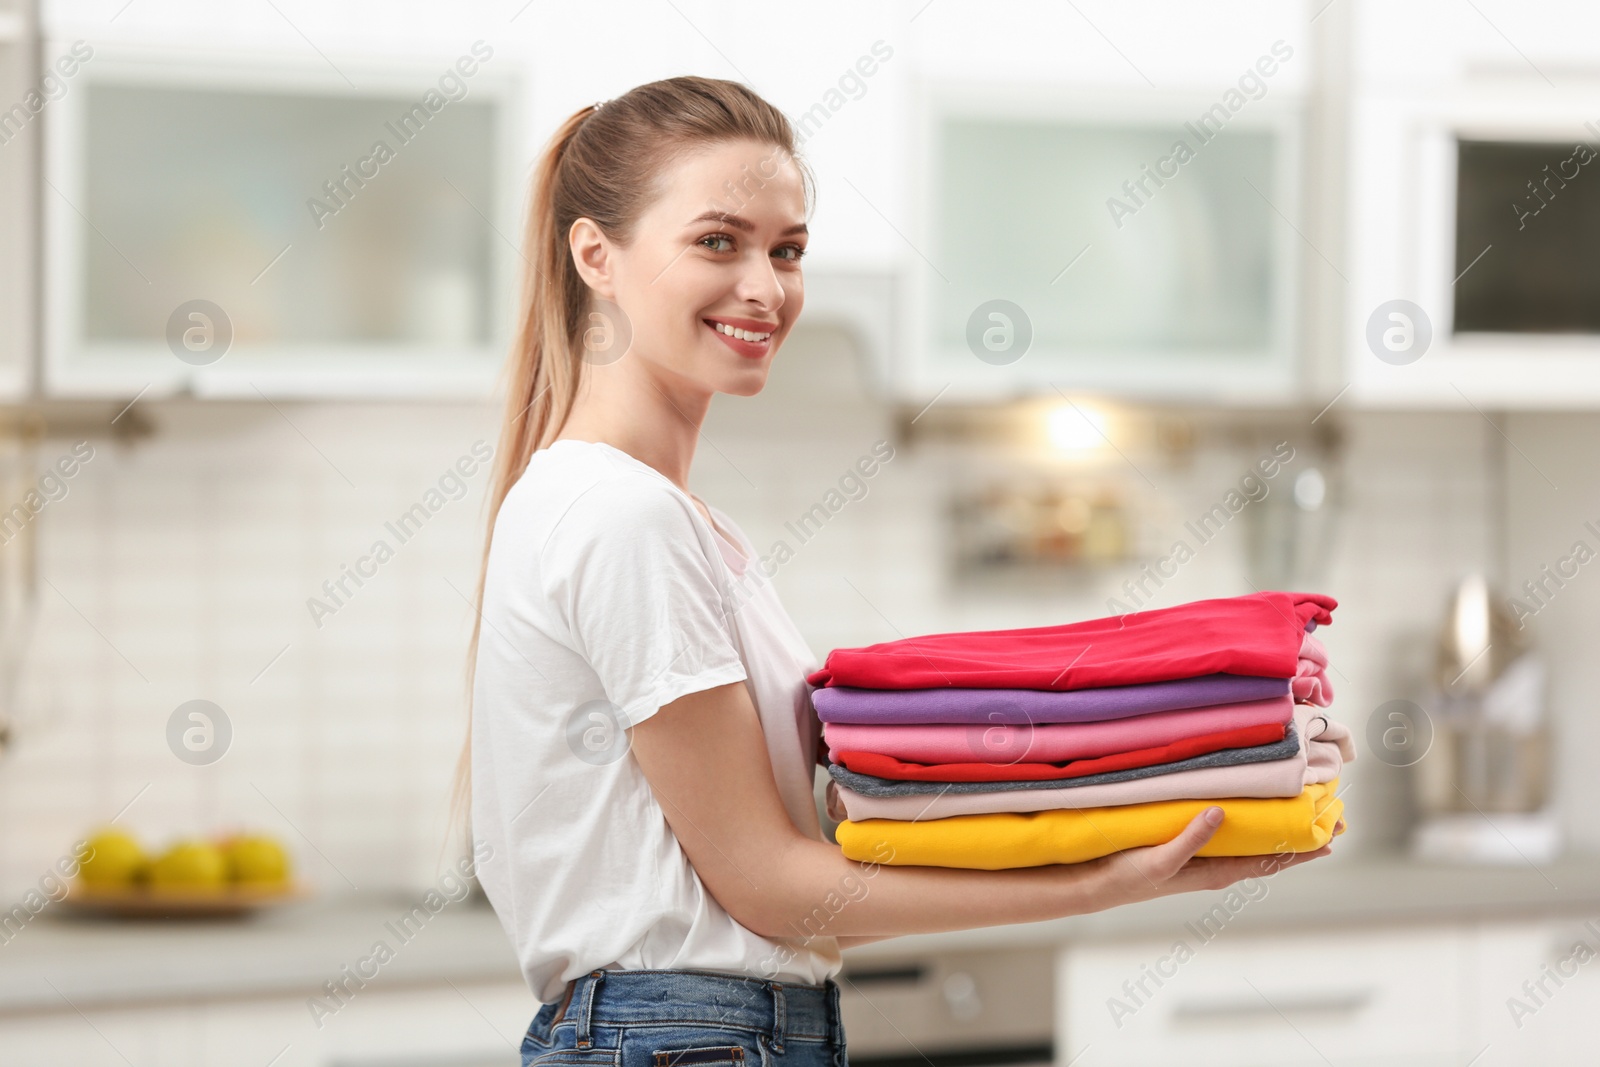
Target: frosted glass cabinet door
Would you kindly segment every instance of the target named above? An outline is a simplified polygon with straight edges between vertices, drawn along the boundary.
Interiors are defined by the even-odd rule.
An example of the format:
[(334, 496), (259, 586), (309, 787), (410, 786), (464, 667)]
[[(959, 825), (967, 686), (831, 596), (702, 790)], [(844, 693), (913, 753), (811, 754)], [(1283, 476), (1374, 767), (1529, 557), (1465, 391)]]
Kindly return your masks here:
[[(228, 375), (247, 374), (256, 385), (297, 381), (308, 391), (337, 380), (339, 392), (388, 393), (409, 375), (416, 382), (499, 357), (495, 331), (505, 287), (500, 133), (503, 101), (483, 89), (484, 76), (449, 81), (450, 97), (436, 90), (439, 71), (429, 70), (375, 91), (343, 92), (278, 83), (261, 85), (102, 77), (86, 85), (54, 159), (61, 198), (72, 201), (52, 231), (60, 297), (53, 305), (55, 375), (88, 389), (133, 374), (227, 391)], [(192, 360), (171, 349), (224, 335), (226, 354), (209, 364), (203, 347)]]
[[(0, 399), (9, 401), (25, 397), (32, 386), (33, 312), (36, 289), (34, 222), (37, 212), (36, 171), (40, 138), (39, 122), (30, 115), (28, 123), (18, 123), (17, 112), (0, 112)], [(25, 33), (24, 16), (0, 5), (0, 99), (9, 103), (23, 99), (37, 79), (30, 29)], [(8, 38), (6, 31), (8, 18), (17, 32)]]
[[(1180, 110), (1168, 122), (948, 115), (934, 126), (929, 212), (932, 268), (920, 272), (931, 377), (980, 374), (1050, 390), (1048, 383), (1140, 394), (1187, 390), (1261, 392), (1286, 385), (1292, 294), (1292, 252), (1275, 206), (1289, 201), (1286, 134), (1280, 126), (1239, 123), (1202, 131)], [(998, 299), (1019, 307), (1032, 338), (1020, 359), (978, 355), (986, 323), (1009, 329), (1016, 312), (1001, 307), (999, 319), (975, 311)]]

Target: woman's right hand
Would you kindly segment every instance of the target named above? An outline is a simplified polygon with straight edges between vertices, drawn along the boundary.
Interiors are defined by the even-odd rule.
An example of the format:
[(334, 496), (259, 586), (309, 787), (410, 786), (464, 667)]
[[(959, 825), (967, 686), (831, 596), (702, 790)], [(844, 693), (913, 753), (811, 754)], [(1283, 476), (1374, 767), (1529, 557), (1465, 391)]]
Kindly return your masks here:
[(1277, 871), (1330, 854), (1331, 844), (1309, 852), (1251, 856), (1199, 857), (1195, 854), (1211, 839), (1224, 819), (1223, 809), (1213, 805), (1195, 816), (1180, 835), (1163, 844), (1129, 849), (1075, 866), (1090, 869), (1098, 909), (1184, 892), (1221, 889), (1247, 878), (1269, 876)]

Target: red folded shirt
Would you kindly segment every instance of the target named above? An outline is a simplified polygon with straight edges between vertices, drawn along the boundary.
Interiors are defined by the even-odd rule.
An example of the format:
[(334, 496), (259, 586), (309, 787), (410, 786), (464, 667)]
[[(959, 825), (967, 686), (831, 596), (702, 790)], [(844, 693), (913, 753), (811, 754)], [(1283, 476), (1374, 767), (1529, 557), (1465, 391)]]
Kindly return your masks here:
[(1283, 678), (1295, 677), (1307, 623), (1328, 624), (1337, 602), (1324, 594), (1272, 592), (1198, 601), (1172, 607), (1061, 625), (1021, 629), (933, 634), (830, 652), (823, 667), (807, 677), (812, 686), (849, 686), (881, 689), (958, 688), (1011, 688), (1061, 691), (1166, 681), (1220, 673)]
[(836, 761), (854, 772), (890, 779), (941, 782), (1020, 781), (1067, 779), (1106, 772), (1164, 764), (1231, 748), (1251, 747), (1283, 741), (1287, 731), (1284, 723), (1266, 723), (1182, 739), (1150, 748), (1062, 762), (970, 763), (927, 764), (906, 762), (892, 756), (869, 752), (845, 751), (838, 753)]

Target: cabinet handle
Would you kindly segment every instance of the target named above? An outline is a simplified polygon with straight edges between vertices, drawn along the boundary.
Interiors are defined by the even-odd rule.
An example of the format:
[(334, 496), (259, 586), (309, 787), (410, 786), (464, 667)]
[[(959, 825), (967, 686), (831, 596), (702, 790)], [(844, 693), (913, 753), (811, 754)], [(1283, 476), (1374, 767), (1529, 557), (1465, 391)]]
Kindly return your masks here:
[(914, 985), (922, 983), (927, 977), (929, 967), (919, 964), (901, 966), (887, 966), (875, 968), (848, 969), (842, 972), (840, 977), (852, 985)]
[(1221, 1001), (1187, 1001), (1176, 1005), (1169, 1018), (1173, 1026), (1233, 1025), (1255, 1021), (1280, 1021), (1280, 1016), (1303, 1015), (1352, 1015), (1364, 1008), (1372, 998), (1372, 989), (1347, 992), (1276, 999), (1270, 1004), (1258, 998)]

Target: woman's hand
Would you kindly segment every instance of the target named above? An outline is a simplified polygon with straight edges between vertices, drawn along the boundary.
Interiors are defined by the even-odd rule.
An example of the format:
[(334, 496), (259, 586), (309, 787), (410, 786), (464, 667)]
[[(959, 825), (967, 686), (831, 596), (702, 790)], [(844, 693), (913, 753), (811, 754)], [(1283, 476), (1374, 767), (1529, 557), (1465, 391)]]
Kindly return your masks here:
[(1183, 892), (1221, 889), (1247, 878), (1268, 876), (1281, 870), (1331, 853), (1331, 844), (1310, 852), (1236, 857), (1198, 857), (1194, 854), (1210, 840), (1224, 819), (1223, 809), (1213, 806), (1198, 814), (1178, 836), (1164, 844), (1128, 849), (1077, 866), (1090, 871), (1097, 907), (1110, 907)]

